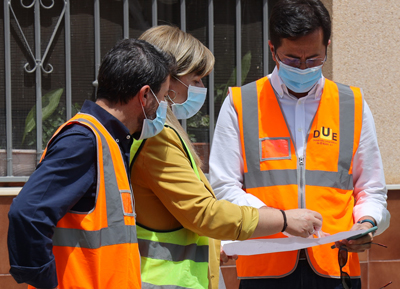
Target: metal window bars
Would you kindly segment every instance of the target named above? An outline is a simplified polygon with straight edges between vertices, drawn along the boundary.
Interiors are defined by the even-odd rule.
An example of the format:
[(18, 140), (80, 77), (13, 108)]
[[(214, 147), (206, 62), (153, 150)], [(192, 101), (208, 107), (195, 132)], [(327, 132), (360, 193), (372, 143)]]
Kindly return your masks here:
[[(65, 43), (65, 75), (66, 119), (70, 118), (72, 113), (71, 86), (71, 19), (70, 10), (71, 0), (32, 0), (28, 5), (26, 0), (19, 0), (21, 6), (25, 9), (31, 9), (34, 16), (34, 47), (29, 43), (18, 20), (12, 4), (18, 0), (4, 0), (4, 9), (5, 79), (6, 121), (6, 176), (0, 176), (0, 182), (25, 182), (29, 176), (23, 176), (19, 177), (13, 176), (13, 168), (12, 117), (12, 96), (11, 85), (12, 81), (11, 50), (10, 44), (11, 36), (10, 27), (11, 19), (13, 19), (20, 33), (21, 38), (29, 58), (23, 67), (27, 73), (35, 73), (36, 85), (35, 89), (36, 105), (36, 122), (37, 126), (36, 133), (36, 159), (39, 160), (43, 150), (42, 143), (42, 73), (51, 74), (54, 69), (50, 62), (46, 62), (56, 34), (64, 19)], [(43, 41), (41, 35), (41, 9), (51, 10), (55, 5), (56, 1), (62, 3), (62, 9), (50, 38), (47, 42)], [(242, 30), (241, 10), (242, 0), (236, 0), (236, 26), (235, 31), (236, 41), (236, 73), (237, 85), (241, 85), (241, 50), (242, 40), (241, 36)], [(100, 28), (100, 0), (93, 0), (94, 32), (95, 55), (94, 60), (95, 77), (101, 63)], [(209, 139), (211, 143), (214, 132), (215, 115), (214, 92), (214, 72), (210, 72), (208, 85), (209, 101), (208, 105), (209, 115)], [(267, 29), (268, 9), (268, 0), (263, 0), (263, 57), (264, 75), (268, 74), (268, 33)], [(209, 49), (214, 53), (214, 0), (208, 0), (207, 40)], [(129, 0), (123, 0), (123, 38), (129, 38)], [(186, 0), (180, 0), (180, 13), (181, 29), (186, 32)], [(157, 7), (157, 0), (151, 0), (152, 27), (158, 24)], [(92, 85), (97, 86), (97, 82), (95, 78)], [(46, 47), (42, 55), (42, 44)], [(182, 124), (186, 129), (186, 121)]]

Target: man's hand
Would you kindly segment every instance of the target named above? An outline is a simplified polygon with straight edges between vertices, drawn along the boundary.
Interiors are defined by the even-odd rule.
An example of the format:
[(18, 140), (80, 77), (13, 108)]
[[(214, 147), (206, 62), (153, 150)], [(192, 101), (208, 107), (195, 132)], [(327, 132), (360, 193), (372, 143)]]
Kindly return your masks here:
[[(336, 249), (337, 248), (344, 246), (347, 248), (349, 252), (363, 252), (371, 248), (371, 243), (373, 239), (373, 235), (374, 234), (370, 233), (369, 234), (354, 240), (346, 240), (346, 239), (339, 241), (335, 242)], [(351, 231), (354, 230), (367, 230), (373, 227), (372, 226), (371, 224), (367, 222), (361, 224), (359, 223), (355, 223), (351, 229)]]
[(221, 246), (220, 255), (220, 265), (224, 265), (223, 264), (228, 262), (230, 260), (236, 260), (238, 259), (238, 255), (234, 254), (236, 255), (229, 256), (224, 252), (222, 247)]
[(320, 213), (306, 209), (294, 209), (290, 210), (285, 211), (287, 219), (287, 227), (285, 231), (286, 232), (293, 236), (308, 237), (312, 235), (317, 231), (320, 231), (322, 226), (322, 217)]

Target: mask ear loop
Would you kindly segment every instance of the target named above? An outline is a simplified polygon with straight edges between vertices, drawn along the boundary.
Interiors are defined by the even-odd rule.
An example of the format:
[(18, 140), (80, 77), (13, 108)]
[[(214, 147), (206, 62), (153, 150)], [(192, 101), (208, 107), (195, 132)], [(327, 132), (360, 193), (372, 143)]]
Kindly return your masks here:
[(186, 87), (188, 88), (189, 86), (184, 83), (178, 78), (174, 76), (173, 75), (174, 78)]
[(146, 119), (147, 119), (147, 115), (146, 114), (143, 106), (141, 102), (140, 102), (142, 109), (143, 112)]
[[(167, 95), (169, 99), (173, 104), (175, 102), (173, 101), (176, 97), (177, 94), (176, 91), (175, 91), (171, 89), (172, 90), (168, 90), (168, 95)], [(170, 96), (170, 92), (173, 92), (174, 94), (174, 96), (172, 97)]]

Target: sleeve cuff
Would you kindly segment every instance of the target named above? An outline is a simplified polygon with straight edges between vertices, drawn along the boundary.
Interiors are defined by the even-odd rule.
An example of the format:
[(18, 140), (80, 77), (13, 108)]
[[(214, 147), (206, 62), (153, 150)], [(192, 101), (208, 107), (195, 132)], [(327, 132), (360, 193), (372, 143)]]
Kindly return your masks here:
[(242, 216), (243, 216), (241, 230), (237, 240), (245, 240), (251, 237), (255, 230), (258, 224), (259, 218), (259, 213), (258, 209), (252, 207), (246, 206), (241, 206)]
[(18, 283), (26, 283), (37, 288), (54, 288), (58, 286), (57, 276), (56, 269), (55, 261), (54, 259), (46, 264), (40, 267), (28, 267), (12, 265), (10, 271), (10, 273), (17, 282)]

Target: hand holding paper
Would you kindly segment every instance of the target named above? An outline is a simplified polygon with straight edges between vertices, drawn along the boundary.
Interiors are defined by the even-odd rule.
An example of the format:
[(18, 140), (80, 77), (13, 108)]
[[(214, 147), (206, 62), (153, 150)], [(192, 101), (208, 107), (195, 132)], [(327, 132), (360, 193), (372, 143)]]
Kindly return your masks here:
[(287, 210), (285, 211), (287, 218), (287, 222), (288, 226), (285, 232), (293, 236), (307, 237), (314, 234), (315, 231), (319, 231), (322, 226), (322, 217), (320, 213), (313, 211), (305, 209), (293, 209), (291, 210)]

